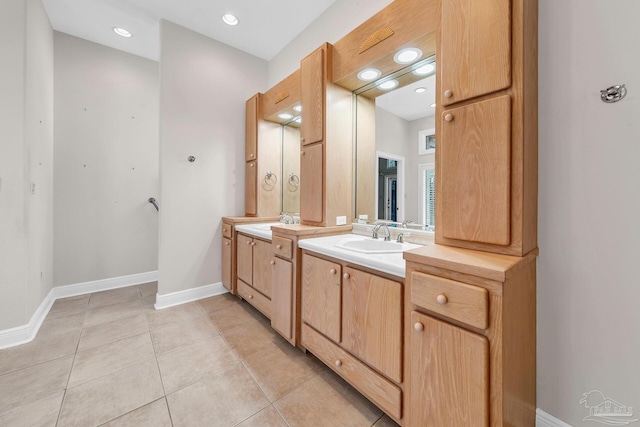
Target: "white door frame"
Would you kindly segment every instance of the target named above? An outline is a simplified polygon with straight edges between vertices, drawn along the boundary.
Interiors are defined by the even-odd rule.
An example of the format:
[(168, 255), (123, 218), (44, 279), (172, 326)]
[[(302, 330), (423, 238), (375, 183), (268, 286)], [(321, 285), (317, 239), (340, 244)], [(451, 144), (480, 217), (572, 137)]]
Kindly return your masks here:
[(379, 159), (383, 158), (397, 161), (397, 186), (396, 190), (397, 198), (396, 202), (397, 206), (396, 222), (400, 222), (404, 221), (405, 215), (405, 158), (399, 155), (380, 151), (376, 151), (376, 163), (375, 196), (375, 210), (376, 220), (378, 220), (377, 216), (379, 211), (378, 201), (379, 191)]

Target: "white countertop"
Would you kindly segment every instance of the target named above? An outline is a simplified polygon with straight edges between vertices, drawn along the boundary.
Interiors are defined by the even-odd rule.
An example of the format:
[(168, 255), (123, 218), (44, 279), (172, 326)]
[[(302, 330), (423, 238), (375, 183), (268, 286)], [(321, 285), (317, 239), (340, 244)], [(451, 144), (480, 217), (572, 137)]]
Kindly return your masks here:
[[(353, 234), (343, 234), (317, 238), (303, 239), (298, 242), (299, 247), (303, 249), (334, 258), (346, 261), (386, 273), (399, 277), (405, 277), (405, 263), (402, 252), (392, 253), (363, 253), (336, 247), (335, 244), (347, 239), (371, 239), (371, 237)], [(422, 245), (407, 243), (403, 244), (405, 250), (409, 250), (418, 248)]]
[(271, 226), (277, 225), (278, 226), (282, 226), (285, 224), (278, 222), (271, 223), (254, 223), (250, 224), (238, 225), (234, 228), (239, 232), (266, 240), (271, 241), (272, 239), (272, 235)]

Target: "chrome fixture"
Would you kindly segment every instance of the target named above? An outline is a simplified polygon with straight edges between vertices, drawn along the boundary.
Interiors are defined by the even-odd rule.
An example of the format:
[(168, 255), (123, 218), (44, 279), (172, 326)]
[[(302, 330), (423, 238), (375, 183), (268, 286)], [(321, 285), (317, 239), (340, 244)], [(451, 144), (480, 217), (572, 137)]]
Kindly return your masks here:
[(600, 91), (602, 101), (606, 103), (613, 103), (617, 102), (621, 100), (627, 95), (627, 90), (624, 83), (621, 85), (616, 85)]
[(272, 187), (276, 185), (277, 181), (277, 176), (272, 171), (268, 171), (265, 176), (264, 179), (265, 186), (266, 185)]
[[(397, 243), (404, 243), (404, 239), (405, 233), (399, 233), (396, 240)], [(408, 232), (407, 235), (409, 235)]]
[(293, 224), (296, 222), (291, 214), (281, 214), (280, 217), (280, 222), (281, 222), (287, 225), (289, 224)]
[(196, 158), (194, 156), (190, 156), (186, 159), (190, 162), (195, 162)]
[(378, 239), (378, 232), (380, 228), (384, 228), (385, 234), (384, 241), (390, 241), (390, 232), (387, 224), (376, 224), (373, 229), (372, 234), (372, 238), (374, 239)]
[(149, 204), (150, 203), (153, 204), (157, 211), (159, 211), (159, 207), (155, 198), (152, 197), (148, 199)]
[(407, 225), (413, 223), (413, 221), (411, 220), (404, 220), (403, 222), (402, 220), (401, 227), (403, 228), (407, 228)]

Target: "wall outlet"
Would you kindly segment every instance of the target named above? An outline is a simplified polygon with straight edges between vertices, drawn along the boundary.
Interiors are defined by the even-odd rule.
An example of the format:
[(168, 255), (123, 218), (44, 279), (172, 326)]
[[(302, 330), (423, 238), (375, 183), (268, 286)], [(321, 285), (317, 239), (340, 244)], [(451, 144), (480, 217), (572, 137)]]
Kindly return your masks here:
[(337, 216), (336, 219), (336, 225), (346, 225), (347, 221), (346, 220), (346, 216)]

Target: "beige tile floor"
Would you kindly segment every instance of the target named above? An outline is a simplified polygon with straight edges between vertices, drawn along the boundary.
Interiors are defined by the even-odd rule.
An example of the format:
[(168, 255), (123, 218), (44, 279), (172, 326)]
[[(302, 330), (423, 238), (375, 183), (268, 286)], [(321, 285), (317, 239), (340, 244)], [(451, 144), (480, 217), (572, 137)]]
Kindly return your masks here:
[(0, 350), (0, 426), (262, 426), (396, 426), (389, 418), (315, 358), (292, 347), (271, 329), (268, 320), (243, 301), (227, 294), (159, 311), (153, 309), (157, 283), (146, 284), (58, 300), (54, 304), (34, 341), (15, 348)]

